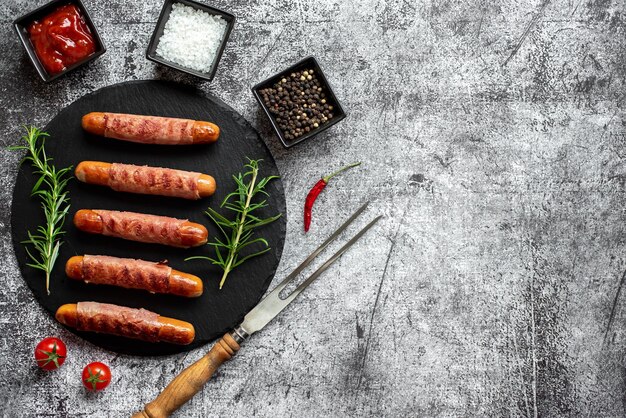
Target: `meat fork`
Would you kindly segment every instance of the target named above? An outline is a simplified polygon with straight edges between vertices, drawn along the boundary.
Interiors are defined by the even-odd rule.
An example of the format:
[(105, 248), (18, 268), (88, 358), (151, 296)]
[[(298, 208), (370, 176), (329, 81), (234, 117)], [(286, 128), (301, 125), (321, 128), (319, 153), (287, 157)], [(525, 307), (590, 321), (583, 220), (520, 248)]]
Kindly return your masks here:
[(334, 240), (368, 207), (366, 202), (342, 225), (245, 316), (243, 322), (221, 338), (206, 355), (185, 369), (151, 402), (146, 405), (143, 410), (134, 414), (131, 418), (165, 418), (169, 416), (200, 391), (220, 366), (234, 356), (239, 349), (241, 344), (245, 341), (254, 333), (262, 329), (297, 297), (305, 288), (315, 280), (372, 227), (382, 216), (376, 217), (362, 229), (292, 292), (284, 298), (280, 298), (280, 293)]

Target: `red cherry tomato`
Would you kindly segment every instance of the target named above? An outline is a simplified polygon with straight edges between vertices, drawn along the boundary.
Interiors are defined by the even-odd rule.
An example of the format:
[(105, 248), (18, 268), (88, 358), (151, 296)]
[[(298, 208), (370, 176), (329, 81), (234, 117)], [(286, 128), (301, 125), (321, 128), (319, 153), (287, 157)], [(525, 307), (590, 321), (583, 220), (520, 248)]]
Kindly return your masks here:
[(109, 368), (106, 364), (99, 362), (94, 362), (89, 364), (83, 369), (82, 378), (83, 385), (90, 391), (101, 391), (109, 385), (111, 378), (111, 372)]
[(67, 353), (66, 345), (59, 339), (54, 337), (47, 337), (38, 343), (35, 349), (35, 359), (39, 367), (46, 371), (54, 370), (60, 367), (64, 363)]

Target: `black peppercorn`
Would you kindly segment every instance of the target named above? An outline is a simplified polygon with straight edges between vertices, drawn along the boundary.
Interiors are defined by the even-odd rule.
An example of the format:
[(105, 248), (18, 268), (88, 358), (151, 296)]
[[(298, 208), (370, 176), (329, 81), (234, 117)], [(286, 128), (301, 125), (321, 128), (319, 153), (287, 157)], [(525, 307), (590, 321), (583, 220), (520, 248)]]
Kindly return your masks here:
[(260, 96), (270, 112), (275, 115), (275, 121), (287, 140), (293, 140), (318, 128), (333, 117), (332, 111), (333, 107), (327, 103), (326, 95), (323, 87), (315, 72), (310, 69), (296, 71), (284, 76), (272, 86), (259, 91)]

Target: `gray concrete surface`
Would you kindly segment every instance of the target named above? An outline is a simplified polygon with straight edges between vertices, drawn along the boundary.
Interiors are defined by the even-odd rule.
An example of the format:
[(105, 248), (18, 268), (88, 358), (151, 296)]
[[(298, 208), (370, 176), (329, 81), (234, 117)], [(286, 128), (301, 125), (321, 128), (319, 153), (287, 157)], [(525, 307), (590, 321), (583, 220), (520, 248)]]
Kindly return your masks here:
[[(546, 416), (626, 416), (626, 291), (622, 289), (626, 276), (626, 142), (624, 102), (626, 67), (626, 6), (621, 0), (466, 1), (286, 1), (243, 2), (211, 1), (239, 18), (214, 83), (205, 83), (149, 63), (143, 56), (162, 1), (85, 0), (109, 48), (106, 55), (90, 66), (47, 86), (38, 80), (8, 23), (43, 1), (21, 0), (2, 2), (0, 38), (0, 138), (3, 146), (17, 142), (22, 123), (45, 124), (59, 109), (92, 90), (124, 80), (158, 78), (197, 84), (224, 99), (256, 125), (275, 154), (284, 181), (288, 206), (288, 235), (278, 277), (285, 275), (363, 200), (373, 201), (367, 217), (382, 213), (386, 219), (276, 322), (254, 337), (202, 392), (179, 412), (180, 417), (257, 416), (261, 417)], [(0, 407), (6, 417), (122, 417), (139, 408), (207, 349), (167, 358), (137, 358), (104, 352), (63, 330), (38, 306), (19, 274), (10, 240), (9, 208), (19, 156), (1, 148), (0, 227), (2, 253), (0, 307)], [(307, 55), (316, 55), (350, 116), (322, 137), (288, 150), (282, 149), (250, 94), (249, 86)], [(364, 166), (339, 178), (319, 201), (311, 234), (302, 234), (301, 210), (305, 193), (321, 174), (358, 159)], [(72, 348), (67, 365), (52, 375), (37, 372), (31, 359), (33, 344), (48, 333), (62, 336)], [(105, 392), (94, 396), (82, 392), (78, 375), (84, 363), (99, 359), (111, 364), (115, 380)]]

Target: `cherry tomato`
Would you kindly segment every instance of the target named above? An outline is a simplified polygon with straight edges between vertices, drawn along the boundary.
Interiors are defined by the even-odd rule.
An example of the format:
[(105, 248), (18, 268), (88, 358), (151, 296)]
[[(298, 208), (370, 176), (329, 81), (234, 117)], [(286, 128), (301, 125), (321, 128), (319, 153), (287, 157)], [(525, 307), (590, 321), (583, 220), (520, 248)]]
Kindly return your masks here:
[(111, 372), (109, 368), (106, 364), (99, 362), (94, 362), (89, 364), (83, 369), (82, 378), (83, 385), (90, 391), (101, 391), (109, 385), (111, 378)]
[(59, 339), (54, 337), (47, 337), (38, 343), (35, 349), (35, 359), (39, 367), (46, 371), (54, 370), (60, 367), (64, 363), (67, 353), (66, 345)]

